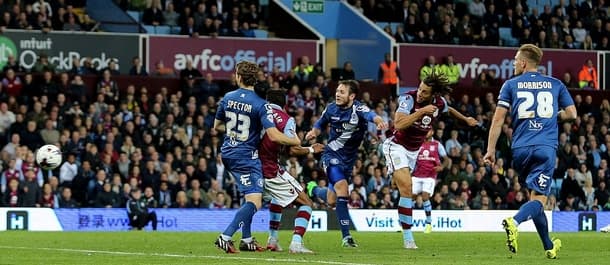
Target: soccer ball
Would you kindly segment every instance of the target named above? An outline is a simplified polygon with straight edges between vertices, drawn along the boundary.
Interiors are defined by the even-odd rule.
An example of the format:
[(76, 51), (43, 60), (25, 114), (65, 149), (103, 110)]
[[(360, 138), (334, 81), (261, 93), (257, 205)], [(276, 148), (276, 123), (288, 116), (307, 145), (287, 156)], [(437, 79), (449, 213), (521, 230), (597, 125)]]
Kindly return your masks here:
[(36, 155), (36, 162), (42, 169), (47, 170), (52, 170), (56, 168), (61, 164), (62, 160), (62, 152), (57, 146), (53, 145), (44, 145), (37, 150)]

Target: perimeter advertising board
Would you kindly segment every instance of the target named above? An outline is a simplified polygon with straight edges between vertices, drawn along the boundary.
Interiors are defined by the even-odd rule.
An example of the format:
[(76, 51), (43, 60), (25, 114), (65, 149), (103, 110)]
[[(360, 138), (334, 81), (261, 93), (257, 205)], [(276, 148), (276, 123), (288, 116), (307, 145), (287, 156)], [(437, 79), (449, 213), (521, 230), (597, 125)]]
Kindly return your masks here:
[(229, 79), (234, 70), (235, 65), (242, 60), (253, 61), (265, 67), (265, 71), (269, 72), (275, 67), (279, 67), (280, 72), (286, 72), (295, 67), (302, 56), (308, 56), (312, 64), (317, 61), (317, 40), (286, 40), (231, 38), (189, 38), (181, 36), (149, 36), (149, 69), (155, 69), (156, 63), (162, 61), (165, 67), (177, 69), (184, 69), (188, 60), (193, 62), (193, 67), (204, 73), (213, 72), (214, 78), (223, 79)]

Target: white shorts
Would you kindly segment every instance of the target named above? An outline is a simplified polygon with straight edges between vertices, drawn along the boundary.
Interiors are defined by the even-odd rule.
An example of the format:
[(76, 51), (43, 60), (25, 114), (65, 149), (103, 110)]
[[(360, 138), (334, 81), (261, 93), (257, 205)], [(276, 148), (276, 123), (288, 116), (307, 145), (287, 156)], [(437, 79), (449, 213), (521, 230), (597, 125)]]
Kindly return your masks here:
[(388, 173), (390, 174), (394, 172), (403, 168), (410, 168), (412, 172), (415, 167), (419, 150), (415, 151), (410, 151), (406, 149), (401, 145), (392, 141), (392, 138), (389, 138), (384, 141), (383, 146), (383, 150), (386, 161), (388, 168)]
[(283, 173), (279, 172), (275, 178), (269, 179), (265, 178), (264, 185), (263, 199), (267, 201), (274, 199), (283, 207), (285, 207), (289, 205), (297, 198), (299, 193), (303, 191), (303, 189), (298, 181), (287, 172), (284, 171)]
[(434, 193), (435, 183), (436, 185), (436, 180), (432, 178), (424, 178), (412, 177), (412, 193), (415, 195), (425, 192), (431, 195)]

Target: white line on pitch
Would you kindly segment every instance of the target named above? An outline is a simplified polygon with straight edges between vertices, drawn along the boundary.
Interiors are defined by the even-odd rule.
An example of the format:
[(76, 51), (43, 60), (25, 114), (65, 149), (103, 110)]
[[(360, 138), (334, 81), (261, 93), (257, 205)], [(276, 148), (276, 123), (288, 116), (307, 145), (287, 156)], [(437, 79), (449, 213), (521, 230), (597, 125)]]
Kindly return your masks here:
[(185, 255), (181, 254), (159, 253), (128, 252), (120, 251), (93, 250), (81, 249), (57, 248), (33, 247), (9, 246), (4, 246), (0, 245), (0, 249), (17, 249), (34, 250), (57, 251), (67, 252), (86, 253), (92, 253), (113, 255), (140, 256), (176, 257), (177, 258), (192, 258), (230, 260), (251, 260), (256, 261), (279, 262), (304, 263), (330, 264), (335, 265), (373, 265), (375, 264), (357, 263), (349, 263), (332, 261), (312, 260), (287, 259), (279, 258), (268, 258), (246, 257), (239, 257), (226, 255), (224, 254), (216, 256), (208, 255)]

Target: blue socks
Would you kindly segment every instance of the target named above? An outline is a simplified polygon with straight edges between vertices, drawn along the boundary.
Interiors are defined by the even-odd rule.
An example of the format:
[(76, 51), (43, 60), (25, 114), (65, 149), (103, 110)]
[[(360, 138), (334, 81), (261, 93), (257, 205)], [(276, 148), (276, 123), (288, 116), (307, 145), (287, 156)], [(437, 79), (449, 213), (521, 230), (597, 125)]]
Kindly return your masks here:
[(342, 234), (342, 238), (345, 238), (350, 236), (350, 230), (349, 232), (350, 224), (350, 218), (347, 205), (348, 203), (348, 197), (338, 197), (337, 199), (336, 210), (337, 215), (341, 229)]
[(230, 224), (221, 235), (232, 237), (235, 232), (241, 227), (242, 229), (242, 239), (249, 239), (251, 236), (251, 224), (253, 216), (257, 210), (255, 204), (251, 202), (246, 202), (239, 210), (236, 214), (233, 220)]
[(406, 241), (414, 241), (414, 240), (411, 228), (413, 223), (412, 214), (412, 199), (405, 197), (401, 197), (398, 206), (399, 220), (403, 229), (403, 240)]
[(538, 201), (534, 200), (528, 202), (521, 206), (518, 212), (514, 217), (514, 220), (519, 224), (523, 222), (531, 219), (540, 212), (542, 211), (542, 204)]
[(553, 244), (549, 237), (548, 228), (548, 224), (546, 216), (544, 213), (544, 208), (541, 202), (536, 200), (534, 200), (526, 203), (520, 208), (518, 213), (514, 216), (514, 220), (519, 224), (530, 219), (532, 219), (534, 223), (545, 250), (549, 250), (553, 248)]
[(432, 218), (431, 219), (431, 214), (432, 208), (430, 200), (427, 200), (423, 202), (423, 205), (426, 217), (426, 224), (431, 224)]

